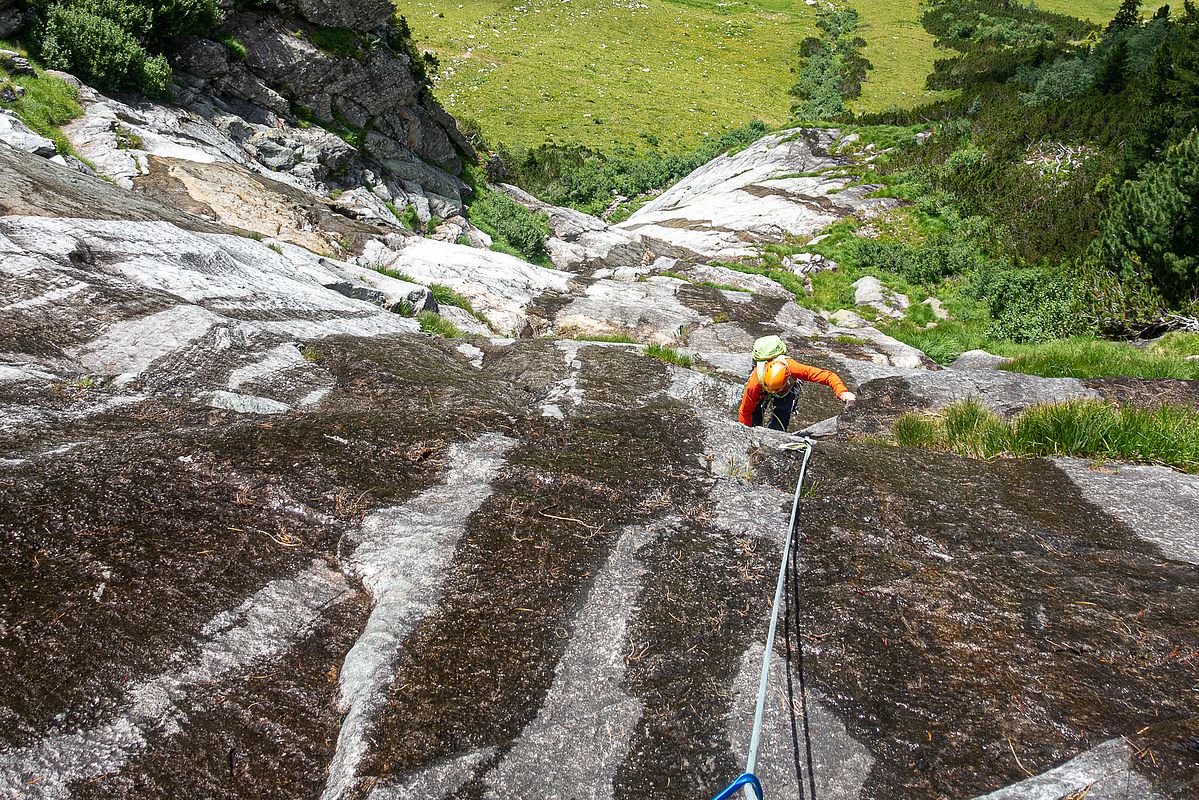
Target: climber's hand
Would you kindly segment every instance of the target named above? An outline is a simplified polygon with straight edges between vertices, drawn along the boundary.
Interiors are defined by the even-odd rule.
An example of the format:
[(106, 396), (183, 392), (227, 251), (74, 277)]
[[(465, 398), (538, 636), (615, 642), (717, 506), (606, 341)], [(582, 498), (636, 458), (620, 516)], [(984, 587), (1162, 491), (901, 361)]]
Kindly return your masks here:
[(846, 391), (840, 395), (839, 399), (846, 403), (846, 404), (850, 404), (856, 401), (856, 396), (854, 393)]

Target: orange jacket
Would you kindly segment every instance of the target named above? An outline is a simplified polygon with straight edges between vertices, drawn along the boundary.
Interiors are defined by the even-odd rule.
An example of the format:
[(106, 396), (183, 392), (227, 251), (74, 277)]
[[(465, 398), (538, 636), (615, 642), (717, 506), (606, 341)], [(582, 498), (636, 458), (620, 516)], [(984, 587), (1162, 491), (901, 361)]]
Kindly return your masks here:
[[(829, 386), (838, 397), (848, 390), (841, 379), (833, 372), (801, 363), (784, 356), (785, 361), (792, 376), (796, 379), (819, 383)], [(751, 426), (754, 411), (763, 400), (766, 394), (758, 378), (757, 363), (747, 380), (737, 418), (742, 425)]]

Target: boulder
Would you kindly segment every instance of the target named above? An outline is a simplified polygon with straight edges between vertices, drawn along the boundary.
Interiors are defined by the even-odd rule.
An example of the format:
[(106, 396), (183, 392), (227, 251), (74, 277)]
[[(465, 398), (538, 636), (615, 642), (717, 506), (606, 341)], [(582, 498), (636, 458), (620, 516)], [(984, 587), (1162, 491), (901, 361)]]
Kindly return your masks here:
[(872, 276), (866, 276), (855, 281), (852, 285), (855, 291), (855, 304), (859, 306), (867, 306), (875, 309), (882, 315), (893, 318), (902, 318), (910, 304), (908, 297), (904, 294), (896, 292), (886, 287), (876, 278)]
[(21, 75), (21, 74), (30, 75), (34, 74), (34, 70), (27, 58), (14, 51), (5, 49), (0, 49), (0, 68), (12, 74)]
[(932, 309), (935, 320), (945, 320), (950, 319), (949, 313), (944, 309), (944, 305), (938, 298), (930, 296), (923, 301), (923, 304), (927, 305)]
[(343, 28), (361, 32), (372, 31), (386, 24), (395, 12), (395, 6), (387, 0), (288, 0), (275, 0), (286, 9), (292, 10), (311, 23), (321, 26)]
[(10, 103), (14, 103), (25, 95), (25, 89), (18, 84), (9, 82), (0, 82), (0, 101)]
[(834, 261), (817, 253), (799, 253), (783, 257), (783, 266), (796, 274), (806, 276), (825, 271), (836, 271), (840, 266)]
[(976, 349), (961, 353), (952, 363), (948, 365), (950, 369), (959, 370), (971, 370), (996, 369), (1012, 360), (1011, 359), (993, 354), (981, 349)]
[(0, 141), (16, 150), (38, 156), (48, 158), (57, 154), (57, 147), (53, 141), (34, 132), (12, 113), (0, 109)]
[(687, 284), (683, 281), (666, 277), (652, 277), (646, 280), (631, 282), (612, 280), (601, 280), (589, 285), (582, 295), (572, 300), (557, 313), (554, 319), (555, 328), (561, 333), (574, 336), (625, 334), (640, 342), (673, 345), (681, 343), (691, 328), (710, 323), (711, 319), (678, 300), (678, 291)]
[(484, 316), (497, 332), (524, 335), (541, 332), (547, 324), (534, 310), (534, 302), (544, 295), (564, 293), (572, 283), (568, 273), (536, 266), (510, 255), (421, 237), (402, 238), (393, 236), (386, 241), (376, 240), (367, 243), (357, 263), (395, 270), (423, 284), (437, 283), (447, 286), (467, 299), (476, 311)]

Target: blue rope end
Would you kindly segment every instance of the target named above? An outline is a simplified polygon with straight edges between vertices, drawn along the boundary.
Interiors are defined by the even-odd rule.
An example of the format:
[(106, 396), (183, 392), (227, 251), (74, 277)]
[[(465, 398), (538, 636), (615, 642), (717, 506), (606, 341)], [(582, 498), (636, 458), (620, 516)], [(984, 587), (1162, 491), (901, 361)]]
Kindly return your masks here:
[(730, 800), (737, 791), (747, 785), (752, 788), (758, 800), (763, 800), (763, 793), (758, 778), (752, 773), (747, 772), (741, 775), (717, 795), (712, 800)]

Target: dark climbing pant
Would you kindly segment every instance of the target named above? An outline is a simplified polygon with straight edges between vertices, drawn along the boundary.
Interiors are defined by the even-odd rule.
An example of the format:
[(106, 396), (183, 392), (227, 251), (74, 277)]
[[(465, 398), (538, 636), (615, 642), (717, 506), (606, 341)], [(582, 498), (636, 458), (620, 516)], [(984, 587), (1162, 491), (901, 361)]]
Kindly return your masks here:
[(792, 392), (782, 397), (768, 397), (754, 410), (752, 420), (753, 426), (760, 426), (764, 424), (770, 429), (782, 431), (787, 430), (796, 400), (796, 394)]

